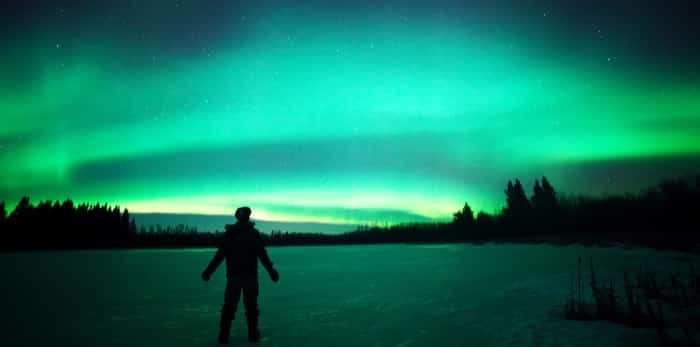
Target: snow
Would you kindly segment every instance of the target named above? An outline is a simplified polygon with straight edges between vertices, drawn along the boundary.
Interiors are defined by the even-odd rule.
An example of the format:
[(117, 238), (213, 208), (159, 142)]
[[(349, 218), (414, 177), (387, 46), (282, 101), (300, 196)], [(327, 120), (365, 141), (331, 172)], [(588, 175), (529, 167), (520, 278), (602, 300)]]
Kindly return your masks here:
[[(600, 280), (622, 279), (622, 271), (637, 269), (641, 266), (675, 269), (688, 266), (676, 259), (682, 254), (641, 249), (601, 248), (571, 246), (485, 244), (481, 245), (393, 245), (310, 247), (278, 247), (267, 249), (281, 275), (280, 283), (273, 284), (260, 266), (260, 329), (265, 339), (263, 346), (657, 346), (655, 331), (629, 328), (607, 322), (574, 322), (561, 319), (562, 306), (568, 296), (578, 257), (593, 257)], [(59, 345), (82, 346), (214, 346), (225, 282), (223, 266), (209, 283), (202, 282), (199, 276), (214, 250), (158, 250), (0, 253), (1, 296), (0, 346), (36, 346)], [(233, 325), (231, 345), (247, 345), (242, 303)]]

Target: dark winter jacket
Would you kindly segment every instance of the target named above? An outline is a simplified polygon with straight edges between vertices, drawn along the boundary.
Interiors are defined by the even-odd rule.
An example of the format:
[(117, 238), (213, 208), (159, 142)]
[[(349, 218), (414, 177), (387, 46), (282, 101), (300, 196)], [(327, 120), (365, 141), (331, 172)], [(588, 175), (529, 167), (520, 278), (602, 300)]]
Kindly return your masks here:
[(226, 230), (224, 238), (215, 255), (206, 269), (205, 273), (212, 274), (221, 263), (226, 259), (227, 279), (253, 280), (257, 280), (258, 274), (258, 268), (257, 263), (259, 258), (262, 264), (269, 273), (273, 269), (273, 265), (265, 248), (264, 243), (259, 232), (251, 222), (239, 222), (232, 225), (226, 225)]

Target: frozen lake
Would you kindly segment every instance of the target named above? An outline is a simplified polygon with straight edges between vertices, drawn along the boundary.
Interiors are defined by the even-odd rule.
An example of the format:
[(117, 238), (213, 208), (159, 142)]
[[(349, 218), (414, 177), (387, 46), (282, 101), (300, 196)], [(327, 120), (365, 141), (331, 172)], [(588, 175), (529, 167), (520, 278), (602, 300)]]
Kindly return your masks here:
[[(561, 308), (568, 295), (578, 256), (593, 256), (602, 277), (613, 276), (619, 280), (624, 269), (636, 269), (643, 264), (660, 267), (683, 267), (676, 259), (680, 253), (632, 249), (487, 244), (483, 245), (396, 245), (268, 248), (269, 252), (281, 275), (279, 284), (272, 283), (260, 266), (260, 329), (265, 339), (263, 346), (656, 346), (657, 337), (653, 330), (636, 330), (605, 322), (574, 322), (561, 319)], [(46, 252), (0, 254), (2, 313), (0, 320), (0, 346), (216, 346), (219, 313), (225, 282), (225, 268), (220, 268), (209, 283), (202, 282), (199, 275), (214, 253), (208, 250), (157, 250)], [(241, 303), (233, 327), (231, 345), (248, 345)]]

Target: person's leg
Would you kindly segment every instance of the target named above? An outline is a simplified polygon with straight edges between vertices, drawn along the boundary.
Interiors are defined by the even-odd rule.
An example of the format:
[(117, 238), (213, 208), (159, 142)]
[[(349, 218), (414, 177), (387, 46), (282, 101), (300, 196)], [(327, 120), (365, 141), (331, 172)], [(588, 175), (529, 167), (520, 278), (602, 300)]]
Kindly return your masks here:
[(260, 338), (260, 333), (258, 329), (258, 320), (259, 312), (257, 300), (259, 292), (259, 288), (256, 283), (256, 285), (243, 288), (243, 300), (246, 312), (245, 312), (247, 321), (248, 331), (248, 340), (251, 342), (257, 342)]
[(241, 293), (241, 288), (233, 283), (232, 281), (228, 281), (225, 292), (224, 303), (221, 311), (220, 330), (218, 339), (220, 343), (227, 344), (229, 340), (231, 327), (233, 319), (234, 319)]

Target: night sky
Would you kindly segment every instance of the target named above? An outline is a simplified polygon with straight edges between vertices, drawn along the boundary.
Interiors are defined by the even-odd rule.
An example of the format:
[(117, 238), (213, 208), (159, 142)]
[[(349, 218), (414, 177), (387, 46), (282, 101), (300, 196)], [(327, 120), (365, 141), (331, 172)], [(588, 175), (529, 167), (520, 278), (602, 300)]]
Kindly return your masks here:
[(257, 219), (349, 223), (417, 221), (448, 218), (467, 200), (475, 210), (495, 211), (503, 202), (506, 181), (519, 176), (529, 192), (535, 178), (545, 174), (558, 190), (570, 193), (601, 194), (640, 190), (662, 179), (700, 171), (700, 14), (694, 1), (319, 1), (68, 1), (9, 1), (0, 3), (0, 198), (12, 207), (21, 196), (119, 204), (135, 212), (231, 214), (237, 205), (251, 205)]

